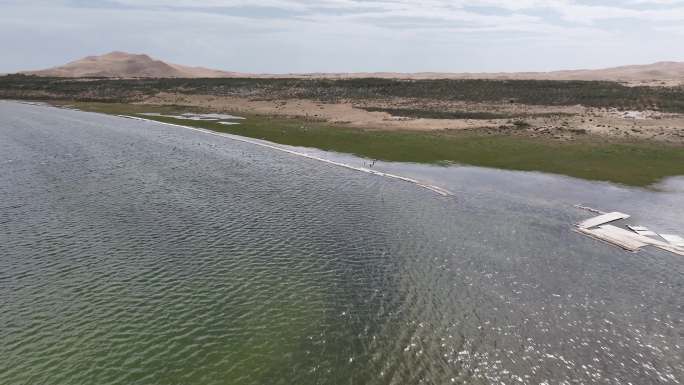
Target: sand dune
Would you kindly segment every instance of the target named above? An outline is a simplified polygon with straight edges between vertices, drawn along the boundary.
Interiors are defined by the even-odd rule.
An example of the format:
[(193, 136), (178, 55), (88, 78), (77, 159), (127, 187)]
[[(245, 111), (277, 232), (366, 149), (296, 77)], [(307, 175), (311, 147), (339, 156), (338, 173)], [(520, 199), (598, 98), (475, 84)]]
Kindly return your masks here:
[(214, 78), (239, 76), (239, 74), (199, 67), (191, 67), (167, 63), (152, 58), (144, 54), (131, 54), (123, 52), (113, 52), (100, 56), (91, 56), (57, 67), (36, 71), (27, 71), (22, 73), (43, 76), (66, 77), (95, 77), (118, 78)]
[(548, 72), (488, 73), (445, 73), (433, 72), (411, 73), (377, 72), (355, 73), (320, 73), (298, 74), (248, 74), (172, 64), (157, 60), (143, 54), (133, 54), (122, 52), (113, 52), (102, 56), (90, 56), (61, 66), (39, 71), (28, 71), (22, 73), (43, 76), (68, 77), (145, 78), (216, 78), (239, 77), (269, 78), (282, 77), (319, 78), (331, 78), (335, 79), (372, 77), (381, 78), (416, 79), (524, 79), (547, 80), (597, 80), (618, 81), (632, 83), (648, 83), (661, 82), (671, 84), (684, 84), (684, 62), (662, 62), (645, 65), (635, 65), (603, 69), (583, 70), (571, 70)]
[(377, 72), (373, 73), (322, 73), (298, 75), (315, 78), (362, 78), (367, 77), (409, 79), (484, 79), (507, 80), (564, 80), (615, 81), (633, 83), (644, 83), (665, 82), (669, 84), (684, 84), (684, 62), (659, 62), (654, 64), (640, 65), (633, 65), (602, 69), (569, 70), (546, 72), (510, 72), (488, 73), (448, 73), (432, 72), (410, 73)]

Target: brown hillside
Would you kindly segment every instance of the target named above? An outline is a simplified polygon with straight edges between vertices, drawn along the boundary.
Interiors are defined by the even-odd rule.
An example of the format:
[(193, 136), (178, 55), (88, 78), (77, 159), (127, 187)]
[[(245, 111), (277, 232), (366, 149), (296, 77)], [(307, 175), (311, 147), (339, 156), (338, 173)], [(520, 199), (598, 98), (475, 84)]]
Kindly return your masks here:
[(662, 84), (675, 85), (684, 83), (684, 62), (662, 62), (645, 65), (635, 65), (603, 69), (585, 70), (572, 70), (548, 72), (488, 73), (441, 73), (437, 72), (407, 73), (380, 72), (368, 73), (321, 73), (299, 74), (248, 74), (224, 71), (166, 63), (143, 54), (131, 54), (123, 52), (113, 52), (102, 56), (90, 56), (61, 66), (39, 71), (28, 71), (23, 73), (41, 76), (70, 77), (146, 78), (207, 78), (240, 77), (272, 78), (277, 77), (314, 78), (360, 78), (367, 77), (413, 79), (523, 79), (548, 80), (598, 80), (617, 81), (638, 84)]
[(97, 77), (120, 78), (187, 78), (210, 77), (231, 77), (237, 75), (233, 73), (197, 67), (189, 67), (166, 63), (143, 54), (131, 54), (123, 52), (113, 52), (102, 56), (90, 56), (61, 66), (39, 71), (28, 71), (23, 73), (41, 76), (68, 77)]

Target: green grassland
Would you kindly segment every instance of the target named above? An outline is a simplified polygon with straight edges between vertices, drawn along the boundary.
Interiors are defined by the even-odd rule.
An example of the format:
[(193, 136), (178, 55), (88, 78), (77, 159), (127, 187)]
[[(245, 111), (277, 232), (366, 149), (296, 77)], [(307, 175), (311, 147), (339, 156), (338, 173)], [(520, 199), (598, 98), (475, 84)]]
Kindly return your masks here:
[(282, 144), (307, 147), (352, 154), (377, 160), (439, 164), (455, 163), (512, 170), (539, 171), (566, 175), (591, 180), (600, 180), (635, 186), (649, 186), (668, 176), (684, 175), (684, 148), (680, 146), (646, 142), (606, 142), (590, 135), (570, 142), (565, 142), (507, 134), (487, 134), (471, 132), (440, 131), (436, 132), (386, 131), (367, 129), (359, 129), (289, 118), (246, 115), (239, 125), (222, 125), (215, 122), (183, 120), (165, 117), (154, 117), (137, 115), (144, 112), (172, 113), (193, 112), (203, 112), (185, 107), (136, 105), (132, 104), (76, 102), (72, 106), (83, 110), (111, 114), (122, 114), (142, 117), (159, 121), (197, 127), (249, 137), (263, 139)]
[(461, 110), (459, 111), (447, 111), (423, 108), (395, 108), (373, 107), (358, 107), (369, 112), (385, 112), (393, 116), (413, 118), (440, 119), (461, 119), (480, 120), (503, 119), (526, 118), (554, 117), (571, 116), (571, 114), (558, 112), (546, 113), (522, 113), (498, 112), (474, 111)]

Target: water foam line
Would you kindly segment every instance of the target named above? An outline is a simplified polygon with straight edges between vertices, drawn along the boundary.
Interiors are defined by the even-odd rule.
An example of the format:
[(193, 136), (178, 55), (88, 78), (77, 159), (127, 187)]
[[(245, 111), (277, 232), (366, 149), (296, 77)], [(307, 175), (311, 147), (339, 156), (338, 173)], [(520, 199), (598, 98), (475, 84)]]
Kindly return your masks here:
[(226, 138), (237, 141), (251, 144), (283, 152), (302, 157), (353, 170), (383, 177), (393, 179), (399, 180), (413, 184), (433, 192), (442, 196), (453, 196), (454, 194), (448, 190), (410, 178), (388, 173), (378, 171), (366, 168), (353, 166), (351, 165), (322, 158), (304, 153), (257, 141), (234, 135), (217, 132), (201, 128), (193, 127), (170, 123), (160, 122), (155, 120), (125, 115), (115, 115), (119, 117), (160, 124), (188, 129)]

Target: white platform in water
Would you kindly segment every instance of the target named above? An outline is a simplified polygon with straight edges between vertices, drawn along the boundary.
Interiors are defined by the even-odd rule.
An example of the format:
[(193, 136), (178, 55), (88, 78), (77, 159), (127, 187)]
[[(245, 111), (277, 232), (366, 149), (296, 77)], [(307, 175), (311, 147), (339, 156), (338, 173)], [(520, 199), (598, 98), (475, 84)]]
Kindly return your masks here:
[(615, 245), (629, 251), (637, 251), (641, 248), (648, 245), (639, 239), (638, 240), (639, 235), (617, 227), (610, 225), (603, 225), (598, 228), (590, 229), (580, 228), (580, 232)]
[(584, 221), (578, 224), (578, 227), (582, 229), (588, 229), (606, 224), (612, 222), (623, 219), (629, 218), (630, 216), (626, 214), (618, 212), (613, 212), (604, 214)]
[(684, 247), (684, 240), (681, 236), (668, 234), (661, 234), (659, 235), (669, 243), (676, 246), (683, 247)]
[(643, 226), (638, 226), (628, 225), (627, 227), (631, 230), (640, 235), (647, 236), (659, 236), (656, 233)]
[(649, 245), (680, 255), (684, 256), (684, 245), (679, 246), (677, 245), (657, 240), (653, 238), (641, 235), (612, 225), (606, 224), (593, 229), (578, 228), (578, 231), (584, 234), (620, 247), (629, 251), (637, 251), (644, 247)]
[[(630, 230), (608, 224), (608, 223), (631, 217), (626, 214), (618, 212), (612, 212), (610, 213), (605, 213), (577, 224), (578, 232), (591, 237), (620, 247), (626, 250), (635, 252), (646, 246), (653, 246), (679, 255), (684, 256), (684, 238), (676, 235), (662, 234), (658, 234), (643, 226), (637, 226), (631, 225), (627, 226)], [(584, 209), (590, 209), (582, 206), (575, 206)], [(594, 209), (589, 210), (593, 212), (601, 212)]]

